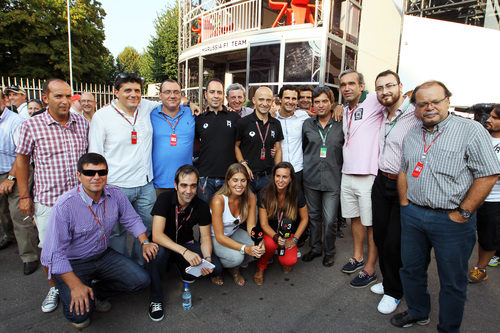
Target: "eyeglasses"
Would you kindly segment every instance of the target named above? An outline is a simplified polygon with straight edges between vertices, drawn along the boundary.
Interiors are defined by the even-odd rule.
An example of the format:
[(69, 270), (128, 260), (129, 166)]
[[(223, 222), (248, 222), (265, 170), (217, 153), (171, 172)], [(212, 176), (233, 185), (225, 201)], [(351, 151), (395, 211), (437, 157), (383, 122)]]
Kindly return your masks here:
[(428, 108), (426, 107), (433, 105), (431, 106), (436, 106), (445, 100), (449, 96), (445, 96), (443, 99), (435, 101), (419, 103), (415, 103), (416, 107), (421, 108)]
[(398, 85), (394, 83), (389, 83), (384, 86), (377, 86), (375, 89), (376, 92), (382, 92), (386, 89), (389, 90)]
[(102, 177), (102, 176), (106, 176), (108, 174), (108, 170), (107, 169), (93, 170), (88, 169), (86, 170), (82, 170), (81, 173), (85, 176), (89, 177), (93, 177), (97, 174)]
[(162, 92), (161, 93), (167, 96), (173, 95), (175, 96), (179, 96), (181, 95), (181, 91), (177, 90), (166, 90)]

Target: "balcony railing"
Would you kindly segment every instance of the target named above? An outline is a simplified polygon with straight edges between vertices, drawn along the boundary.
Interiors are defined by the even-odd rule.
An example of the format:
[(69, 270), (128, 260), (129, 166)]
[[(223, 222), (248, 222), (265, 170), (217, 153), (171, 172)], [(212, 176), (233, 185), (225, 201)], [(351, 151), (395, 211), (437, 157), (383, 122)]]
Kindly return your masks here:
[[(271, 26), (262, 26), (262, 16), (263, 5), (268, 6), (269, 0), (234, 0), (230, 1), (220, 0), (203, 0), (198, 6), (194, 6), (193, 2), (189, 0), (179, 0), (180, 9), (180, 23), (179, 40), (180, 52), (184, 51), (192, 46), (221, 36), (256, 30), (263, 28), (271, 28)], [(314, 26), (322, 25), (322, 11), (321, 0), (316, 0), (312, 6), (316, 8), (312, 14), (314, 18)], [(294, 14), (289, 14), (288, 20)], [(276, 11), (276, 16), (278, 16), (279, 11)]]

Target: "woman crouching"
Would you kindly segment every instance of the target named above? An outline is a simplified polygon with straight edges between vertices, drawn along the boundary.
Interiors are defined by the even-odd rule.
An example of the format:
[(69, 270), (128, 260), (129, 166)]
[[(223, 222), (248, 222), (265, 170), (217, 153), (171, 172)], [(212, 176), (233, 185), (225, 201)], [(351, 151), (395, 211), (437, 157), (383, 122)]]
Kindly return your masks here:
[(267, 268), (269, 261), (277, 249), (280, 253), (279, 260), (285, 273), (291, 272), (293, 266), (297, 261), (297, 244), (298, 240), (306, 228), (308, 221), (308, 215), (306, 203), (302, 193), (298, 191), (293, 166), (287, 162), (282, 162), (273, 167), (273, 179), (261, 192), (259, 198), (259, 217), (260, 225), (264, 233), (265, 254), (259, 259), (256, 272), (254, 276), (254, 282), (258, 285), (262, 285), (264, 278), (264, 270)]

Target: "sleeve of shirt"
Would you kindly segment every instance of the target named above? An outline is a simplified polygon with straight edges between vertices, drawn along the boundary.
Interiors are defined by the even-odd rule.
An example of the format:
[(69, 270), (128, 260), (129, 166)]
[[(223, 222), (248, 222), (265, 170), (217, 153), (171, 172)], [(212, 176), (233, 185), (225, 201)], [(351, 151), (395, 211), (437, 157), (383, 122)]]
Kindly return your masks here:
[(104, 153), (104, 141), (106, 136), (105, 129), (105, 123), (101, 116), (100, 117), (99, 112), (93, 116), (89, 131), (88, 138), (89, 145), (88, 150), (90, 152), (97, 153), (103, 155)]
[(244, 129), (245, 126), (244, 126), (246, 122), (245, 121), (243, 117), (236, 122), (236, 141), (241, 141), (243, 137)]
[(500, 165), (496, 156), (493, 150), (490, 137), (486, 130), (479, 124), (476, 125), (477, 130), (476, 133), (470, 141), (466, 149), (467, 163), (468, 168), (471, 170), (474, 178), (479, 178), (493, 175), (500, 174)]
[(48, 267), (49, 274), (48, 278), (50, 279), (53, 274), (63, 274), (72, 271), (72, 267), (66, 255), (66, 251), (71, 241), (71, 235), (69, 225), (69, 218), (64, 212), (68, 210), (59, 205), (55, 205), (52, 210), (46, 232), (46, 237), (41, 255), (41, 261), (42, 265)]
[(168, 208), (167, 210), (168, 204), (167, 205), (169, 193), (167, 192), (162, 192), (158, 197), (155, 203), (151, 212), (152, 217), (153, 216), (158, 215), (156, 216), (161, 216), (167, 218), (168, 212)]
[(306, 147), (308, 143), (308, 141), (306, 133), (308, 125), (308, 121), (305, 121), (302, 128), (302, 151), (304, 152)]
[(203, 226), (210, 225), (211, 223), (211, 215), (209, 207), (205, 202), (201, 201), (200, 205), (199, 206), (200, 211), (199, 214), (199, 226)]
[(34, 140), (30, 129), (28, 125), (27, 124), (27, 120), (20, 125), (19, 130), (19, 137), (18, 144), (16, 147), (16, 153), (24, 155), (31, 155), (33, 150), (34, 144)]
[(279, 120), (276, 120), (276, 125), (277, 131), (276, 135), (277, 133), (276, 141), (280, 141), (284, 140), (284, 137), (281, 124)]
[(298, 196), (298, 207), (299, 209), (304, 207), (305, 205), (306, 207), (306, 201), (302, 191), (299, 191)]
[(141, 218), (134, 209), (132, 205), (129, 201), (126, 196), (121, 190), (118, 190), (112, 194), (116, 197), (119, 209), (119, 222), (130, 232), (137, 238), (141, 234), (147, 231)]

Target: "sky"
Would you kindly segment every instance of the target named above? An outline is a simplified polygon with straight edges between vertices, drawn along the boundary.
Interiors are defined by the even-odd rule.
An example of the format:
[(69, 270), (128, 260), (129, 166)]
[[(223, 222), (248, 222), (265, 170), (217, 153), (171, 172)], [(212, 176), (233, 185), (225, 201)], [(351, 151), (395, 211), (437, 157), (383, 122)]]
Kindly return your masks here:
[(174, 4), (177, 0), (99, 0), (106, 13), (104, 20), (104, 29), (106, 37), (104, 44), (115, 57), (127, 46), (133, 46), (140, 54), (146, 48), (154, 32), (154, 21), (160, 12), (170, 4)]

